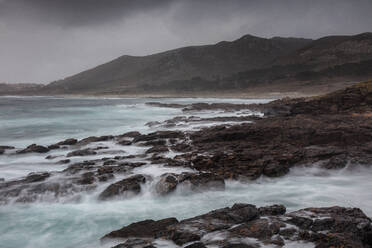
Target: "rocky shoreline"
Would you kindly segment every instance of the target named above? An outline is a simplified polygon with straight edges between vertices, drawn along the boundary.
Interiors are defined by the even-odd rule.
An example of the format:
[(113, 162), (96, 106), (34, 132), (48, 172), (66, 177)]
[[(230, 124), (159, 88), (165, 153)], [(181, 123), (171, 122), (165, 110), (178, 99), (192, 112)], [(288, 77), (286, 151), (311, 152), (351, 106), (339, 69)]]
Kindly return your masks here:
[[(0, 156), (23, 156), (30, 153), (45, 154), (45, 159), (67, 166), (62, 170), (32, 173), (23, 178), (8, 180), (0, 179), (0, 204), (27, 203), (38, 201), (57, 201), (78, 202), (82, 192), (91, 193), (98, 192), (96, 196), (97, 201), (124, 199), (140, 194), (144, 184), (149, 185), (152, 191), (160, 197), (170, 194), (180, 187), (197, 192), (205, 190), (225, 190), (225, 180), (249, 181), (262, 177), (279, 177), (288, 173), (291, 168), (314, 166), (332, 170), (372, 165), (372, 82), (366, 82), (320, 97), (276, 100), (267, 104), (236, 104), (222, 103), (216, 104), (198, 103), (189, 105), (154, 103), (148, 105), (170, 108), (182, 108), (185, 113), (221, 110), (227, 115), (202, 118), (195, 116), (182, 116), (161, 122), (147, 123), (163, 130), (143, 135), (135, 131), (115, 136), (90, 137), (80, 140), (71, 138), (46, 146), (34, 144), (22, 149), (9, 146), (0, 146)], [(260, 208), (251, 205), (237, 204), (231, 207), (179, 222), (173, 219), (135, 223), (106, 237), (125, 238), (126, 242), (116, 247), (146, 247), (157, 246), (153, 242), (161, 238), (183, 246), (191, 242), (189, 247), (258, 247), (262, 244), (283, 247), (286, 239), (292, 242), (312, 242), (318, 247), (370, 247), (372, 236), (370, 220), (358, 209), (347, 209), (339, 207), (306, 209), (286, 214), (283, 205)], [(137, 173), (140, 169), (150, 165), (181, 169), (179, 173), (167, 172), (155, 178), (143, 173)], [(187, 124), (202, 124), (211, 122), (221, 124), (194, 130), (181, 130)], [(125, 154), (126, 147), (134, 147), (141, 152), (134, 154)], [(73, 162), (74, 158), (80, 158), (79, 162)], [(114, 144), (118, 150), (110, 148)], [(214, 235), (222, 237), (215, 240)]]
[(360, 209), (354, 208), (331, 207), (325, 208), (309, 208), (287, 213), (285, 207), (281, 205), (275, 205), (258, 208), (250, 204), (234, 204), (233, 206), (215, 210), (205, 214), (179, 221), (175, 218), (170, 218), (158, 220), (146, 220), (134, 223), (109, 233), (100, 239), (103, 243), (115, 240), (118, 244), (113, 247), (117, 248), (140, 247), (176, 247), (195, 248), (212, 247), (235, 248), (278, 247), (315, 247), (319, 248), (328, 247), (370, 247), (372, 243), (372, 228), (371, 221)]

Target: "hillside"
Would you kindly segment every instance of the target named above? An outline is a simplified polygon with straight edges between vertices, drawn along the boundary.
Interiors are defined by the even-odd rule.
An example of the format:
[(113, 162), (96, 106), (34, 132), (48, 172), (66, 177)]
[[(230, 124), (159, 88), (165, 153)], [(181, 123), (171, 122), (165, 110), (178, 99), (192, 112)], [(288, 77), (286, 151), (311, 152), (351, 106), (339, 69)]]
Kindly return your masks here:
[[(99, 95), (103, 94), (126, 95), (142, 94), (147, 95), (194, 96), (238, 94), (242, 96), (251, 95), (290, 92), (305, 94), (316, 94), (333, 91), (352, 84), (357, 81), (364, 81), (372, 78), (372, 33), (364, 33), (352, 36), (329, 36), (314, 40), (298, 38), (286, 38), (276, 37), (269, 39), (246, 35), (237, 40), (230, 42), (224, 41), (211, 45), (186, 47), (146, 56), (130, 56), (126, 55), (107, 63), (37, 89), (37, 94), (88, 94)], [(18, 94), (35, 94), (34, 88), (30, 91), (22, 89)]]
[(202, 78), (208, 80), (214, 80), (241, 71), (260, 68), (264, 67), (272, 62), (276, 58), (290, 53), (308, 44), (311, 40), (306, 39), (288, 38), (277, 38), (267, 39), (246, 35), (239, 39), (231, 42), (222, 41), (214, 45), (197, 46), (181, 48), (157, 54), (142, 57), (130, 56), (123, 56), (106, 64), (104, 64), (92, 69), (50, 84), (45, 89), (46, 92), (55, 93), (76, 93), (99, 92), (112, 92), (132, 90), (135, 88), (148, 88), (179, 80), (189, 80), (197, 78)]

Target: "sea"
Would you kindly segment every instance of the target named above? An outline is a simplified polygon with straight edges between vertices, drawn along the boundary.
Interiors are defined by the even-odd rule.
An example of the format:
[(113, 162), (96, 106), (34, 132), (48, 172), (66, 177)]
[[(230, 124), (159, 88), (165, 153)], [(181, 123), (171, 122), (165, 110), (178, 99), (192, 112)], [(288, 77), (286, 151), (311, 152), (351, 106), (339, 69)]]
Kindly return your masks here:
[[(230, 206), (236, 203), (249, 203), (261, 206), (272, 204), (284, 204), (289, 211), (310, 207), (331, 206), (360, 207), (367, 215), (372, 216), (372, 191), (365, 189), (372, 189), (372, 169), (362, 168), (335, 170), (323, 170), (314, 166), (309, 168), (294, 168), (286, 176), (279, 178), (262, 177), (257, 180), (244, 182), (226, 181), (226, 190), (214, 191), (193, 192), (181, 189), (167, 196), (160, 196), (154, 193), (149, 185), (144, 185), (140, 195), (131, 198), (104, 202), (97, 200), (97, 195), (108, 185), (104, 184), (92, 192), (80, 194), (78, 199), (60, 198), (42, 198), (36, 202), (23, 204), (13, 203), (0, 205), (0, 248), (44, 248), (55, 247), (71, 248), (111, 247), (112, 244), (101, 244), (99, 240), (103, 235), (136, 221), (174, 217), (181, 219), (195, 216), (219, 208)], [(156, 107), (145, 103), (152, 102), (187, 104), (202, 102), (212, 103), (216, 102), (237, 103), (266, 103), (271, 99), (225, 99), (203, 98), (115, 98), (19, 97), (7, 96), (0, 98), (0, 145), (10, 145), (20, 149), (32, 144), (49, 145), (68, 138), (82, 139), (90, 136), (117, 135), (132, 131), (147, 133), (165, 129), (164, 127), (151, 125), (148, 123), (161, 122), (179, 116), (213, 117), (218, 116), (238, 116), (262, 113), (215, 111), (183, 112), (181, 108)], [(60, 171), (66, 168), (69, 164), (56, 164), (56, 160), (44, 158), (49, 154), (28, 154), (16, 155), (8, 153), (0, 156), (0, 180), (8, 180), (19, 179), (33, 172)], [(149, 175), (156, 179), (165, 172), (180, 173), (190, 171), (190, 168), (173, 168), (150, 164), (135, 169), (136, 173)], [(132, 146), (124, 147), (108, 142), (101, 144), (126, 155), (135, 155), (145, 152), (143, 147)], [(213, 122), (206, 123), (185, 123), (172, 129), (190, 131), (220, 124)], [(105, 155), (94, 155), (90, 157), (72, 158), (70, 164), (88, 159), (101, 158)], [(53, 151), (50, 155), (63, 155), (70, 151)]]

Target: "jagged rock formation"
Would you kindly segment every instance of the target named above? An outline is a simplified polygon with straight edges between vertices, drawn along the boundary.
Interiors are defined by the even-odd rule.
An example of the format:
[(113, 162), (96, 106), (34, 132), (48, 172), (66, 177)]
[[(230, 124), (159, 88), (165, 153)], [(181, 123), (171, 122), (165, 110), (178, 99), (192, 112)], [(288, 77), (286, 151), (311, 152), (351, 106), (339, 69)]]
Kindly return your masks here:
[(169, 218), (156, 221), (152, 220), (146, 220), (131, 224), (120, 229), (107, 234), (101, 238), (102, 243), (113, 238), (120, 243), (114, 248), (145, 247), (158, 247), (158, 242), (168, 242), (168, 246), (193, 247), (206, 247), (210, 246), (227, 248), (234, 247), (254, 248), (261, 247), (283, 247), (287, 244), (291, 247), (299, 247), (306, 246), (319, 248), (324, 247), (352, 247), (356, 248), (371, 247), (372, 243), (372, 228), (371, 221), (360, 209), (354, 208), (331, 207), (327, 208), (308, 208), (286, 214), (286, 208), (280, 205), (276, 205), (257, 208), (256, 206), (248, 204), (236, 204), (231, 207), (218, 209), (202, 215), (180, 221), (174, 218)]

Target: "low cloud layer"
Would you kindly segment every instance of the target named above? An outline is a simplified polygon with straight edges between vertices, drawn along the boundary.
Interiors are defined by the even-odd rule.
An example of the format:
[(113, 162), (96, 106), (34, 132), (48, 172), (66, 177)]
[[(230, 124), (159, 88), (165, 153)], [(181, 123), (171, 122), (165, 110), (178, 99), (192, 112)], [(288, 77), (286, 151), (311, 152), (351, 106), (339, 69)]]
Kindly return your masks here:
[(245, 34), (251, 34), (264, 37), (285, 36), (316, 38), (327, 35), (352, 34), (371, 31), (372, 17), (372, 0), (316, 0), (312, 1), (302, 0), (227, 0), (107, 0), (0, 0), (0, 82), (24, 82), (45, 83), (65, 77), (105, 62), (125, 54), (136, 55), (145, 55), (182, 46), (213, 43), (223, 40), (233, 40)]

